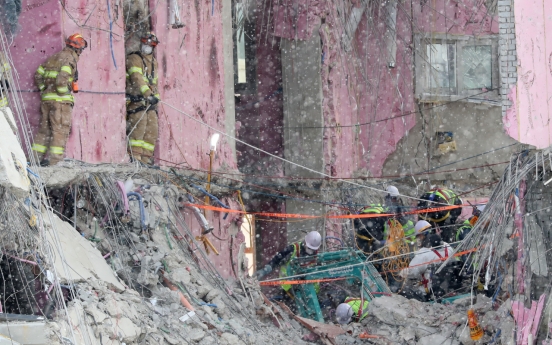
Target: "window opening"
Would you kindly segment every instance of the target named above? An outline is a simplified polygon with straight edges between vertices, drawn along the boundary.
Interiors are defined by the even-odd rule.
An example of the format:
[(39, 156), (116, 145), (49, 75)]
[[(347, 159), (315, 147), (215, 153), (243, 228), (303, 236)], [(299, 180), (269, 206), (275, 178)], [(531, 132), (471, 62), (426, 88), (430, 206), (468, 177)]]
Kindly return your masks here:
[(464, 68), (463, 85), (465, 89), (473, 89), (492, 88), (492, 45), (479, 45), (477, 46), (465, 46), (463, 49), (462, 60), (463, 58)]
[(453, 43), (446, 43), (428, 44), (426, 47), (430, 66), (428, 76), (428, 81), (427, 85), (432, 89), (445, 89), (456, 88), (456, 45)]

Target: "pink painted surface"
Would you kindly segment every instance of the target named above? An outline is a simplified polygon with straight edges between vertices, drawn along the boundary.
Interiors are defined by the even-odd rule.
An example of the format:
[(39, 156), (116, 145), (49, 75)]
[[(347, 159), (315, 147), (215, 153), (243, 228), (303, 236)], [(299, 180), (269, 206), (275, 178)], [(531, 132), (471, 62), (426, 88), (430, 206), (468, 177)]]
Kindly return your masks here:
[[(471, 203), (473, 205), (481, 205), (486, 204), (489, 200), (489, 198), (487, 197), (467, 198), (461, 197), (463, 204), (467, 204)], [(459, 223), (465, 220), (470, 218), (472, 216), (473, 208), (474, 207), (468, 206), (466, 207), (462, 207), (462, 211), (459, 217), (457, 223)]]
[(326, 0), (281, 0), (273, 3), (274, 23), (274, 32), (275, 36), (283, 38), (305, 40), (311, 37), (315, 28), (319, 26), (321, 22), (321, 15), (325, 10)]
[[(397, 20), (397, 68), (387, 68), (387, 55), (381, 53), (381, 47), (385, 46), (384, 33), (385, 21), (384, 6), (374, 6), (372, 14), (373, 25), (364, 15), (357, 29), (355, 39), (356, 51), (350, 53), (351, 59), (344, 52), (330, 53), (328, 64), (339, 64), (329, 71), (327, 80), (328, 108), (333, 110), (327, 112), (325, 107), (325, 118), (328, 123), (332, 117), (340, 125), (353, 125), (359, 123), (371, 123), (373, 124), (330, 130), (333, 143), (332, 163), (331, 174), (350, 177), (355, 170), (361, 170), (372, 176), (381, 176), (384, 161), (396, 148), (397, 142), (415, 125), (415, 115), (402, 117), (391, 120), (382, 120), (414, 111), (412, 80), (413, 70), (410, 45), (412, 41), (411, 25), (404, 11), (398, 11)], [(329, 16), (330, 26), (339, 27), (339, 23), (333, 23), (331, 18), (339, 18), (335, 16)], [(409, 3), (405, 3), (406, 12), (410, 13)], [(340, 43), (336, 36), (335, 41)]]
[(126, 139), (125, 100), (124, 91), (126, 79), (124, 44), (124, 21), (121, 8), (118, 13), (111, 7), (111, 17), (113, 21), (113, 51), (115, 62), (112, 57), (109, 32), (79, 28), (76, 24), (82, 25), (85, 21), (88, 26), (109, 31), (109, 25), (110, 19), (106, 1), (82, 0), (78, 2), (66, 2), (66, 10), (62, 18), (62, 34), (64, 38), (75, 32), (80, 32), (88, 42), (89, 46), (81, 56), (79, 60), (79, 87), (84, 91), (75, 96), (72, 131), (67, 146), (67, 156), (73, 158), (93, 163), (108, 162), (118, 163), (126, 161)]
[[(224, 132), (231, 130), (225, 128), (225, 119), (227, 115), (224, 105), (224, 79), (222, 34), (221, 2), (215, 2), (214, 15), (211, 11), (211, 2), (197, 1), (181, 7), (181, 20), (188, 25), (182, 29), (172, 29), (168, 23), (168, 6), (159, 6), (155, 13), (155, 31), (161, 43), (157, 49), (160, 72), (159, 77), (161, 100)], [(166, 106), (159, 105), (159, 139), (156, 152), (160, 164), (185, 163), (196, 169), (208, 169), (209, 138), (214, 132), (205, 126)], [(213, 168), (215, 171), (222, 166), (231, 170), (238, 168), (231, 148), (234, 143), (221, 135)]]
[(534, 145), (538, 148), (544, 148), (552, 145), (552, 127), (550, 123), (552, 112), (549, 102), (552, 92), (552, 37), (549, 33), (552, 28), (552, 9), (547, 0), (514, 0), (516, 40), (516, 45), (518, 58), (517, 107), (516, 112), (519, 124), (518, 135), (513, 137), (523, 143)]
[(520, 139), (520, 133), (519, 120), (517, 112), (517, 90), (516, 86), (512, 86), (508, 94), (508, 99), (512, 102), (512, 106), (506, 110), (506, 114), (503, 120), (504, 128), (505, 132), (510, 136), (515, 139), (519, 141)]
[(34, 73), (39, 65), (48, 57), (62, 49), (63, 45), (61, 23), (60, 19), (61, 13), (61, 7), (59, 2), (54, 0), (47, 1), (31, 0), (24, 0), (22, 3), (22, 11), (19, 21), (21, 29), (10, 48), (10, 51), (21, 89), (24, 90), (22, 96), (25, 103), (24, 105), (29, 117), (29, 121), (34, 133), (36, 133), (40, 117), (40, 97), (37, 89), (34, 84)]
[(485, 1), (479, 0), (477, 2), (466, 0), (452, 0), (450, 1), (417, 1), (413, 2), (413, 15), (417, 22), (415, 27), (415, 31), (429, 33), (433, 32), (440, 33), (447, 33), (453, 35), (473, 35), (498, 34), (498, 22), (497, 17), (489, 14), (485, 5)]
[[(124, 25), (122, 17), (116, 18), (112, 8), (112, 15), (114, 19), (113, 31), (115, 35), (113, 42), (115, 56), (119, 69), (114, 69), (109, 44), (109, 32), (79, 28), (62, 9), (58, 1), (24, 0), (20, 23), (22, 30), (10, 48), (23, 90), (36, 90), (33, 78), (36, 68), (50, 56), (63, 48), (64, 38), (76, 32), (82, 33), (89, 43), (89, 47), (82, 55), (79, 62), (79, 86), (81, 91), (75, 98), (75, 107), (73, 113), (73, 124), (66, 150), (68, 157), (94, 163), (101, 162), (122, 162), (125, 156), (124, 132), (125, 128), (124, 113), (124, 93), (125, 75), (124, 66), (123, 31), (119, 28)], [(77, 23), (81, 24), (88, 18), (87, 25), (109, 31), (107, 3), (81, 0), (80, 4), (68, 3), (66, 8)], [(34, 134), (40, 119), (39, 108), (40, 100), (38, 92), (24, 92), (25, 105)]]

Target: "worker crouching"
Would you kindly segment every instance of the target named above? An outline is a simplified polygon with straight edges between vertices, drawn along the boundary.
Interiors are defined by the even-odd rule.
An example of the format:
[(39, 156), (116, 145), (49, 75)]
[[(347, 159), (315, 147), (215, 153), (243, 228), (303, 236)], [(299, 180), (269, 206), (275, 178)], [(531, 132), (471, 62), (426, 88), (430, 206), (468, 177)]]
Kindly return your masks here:
[[(37, 162), (44, 166), (54, 165), (64, 158), (66, 144), (72, 124), (72, 112), (74, 104), (73, 92), (79, 92), (76, 84), (78, 77), (77, 63), (82, 52), (88, 46), (87, 41), (78, 33), (69, 37), (66, 41), (66, 47), (61, 51), (48, 58), (46, 62), (40, 65), (35, 73), (35, 82), (41, 93), (41, 117), (38, 130), (32, 148), (33, 153)], [(45, 159), (46, 152), (49, 151), (49, 159)]]
[(140, 161), (147, 164), (153, 164), (154, 151), (156, 142), (158, 137), (158, 117), (157, 104), (160, 100), (160, 96), (158, 90), (158, 65), (153, 53), (154, 48), (160, 43), (154, 33), (148, 32), (141, 37), (141, 50), (128, 55), (126, 60), (127, 76), (126, 92), (127, 102), (127, 134), (129, 141), (129, 153), (133, 161)]

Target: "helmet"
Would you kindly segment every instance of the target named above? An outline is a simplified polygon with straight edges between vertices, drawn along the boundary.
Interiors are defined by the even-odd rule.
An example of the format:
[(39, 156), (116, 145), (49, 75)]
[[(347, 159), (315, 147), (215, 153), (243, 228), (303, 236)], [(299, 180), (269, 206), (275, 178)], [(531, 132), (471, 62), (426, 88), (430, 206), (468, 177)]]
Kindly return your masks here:
[(390, 196), (393, 197), (398, 197), (400, 195), (398, 189), (394, 186), (388, 186), (386, 189)]
[(419, 220), (415, 225), (415, 234), (418, 235), (422, 233), (425, 230), (431, 227), (431, 224), (428, 222), (424, 220)]
[(482, 204), (484, 205), (479, 205), (475, 208), (480, 212), (483, 212), (486, 206), (486, 204)]
[(160, 43), (156, 35), (152, 32), (149, 31), (142, 35), (141, 40), (142, 43), (154, 47)]
[(441, 242), (442, 240), (440, 236), (436, 234), (432, 234), (431, 236), (430, 234), (429, 241), (430, 247), (436, 247), (441, 245)]
[(77, 33), (74, 34), (67, 38), (65, 42), (67, 46), (77, 49), (84, 49), (88, 47), (87, 41), (83, 38), (81, 34)]
[(349, 304), (345, 303), (341, 303), (336, 309), (336, 319), (341, 325), (345, 325), (347, 324), (351, 321), (353, 314), (353, 312), (352, 308)]
[(305, 243), (307, 247), (313, 250), (318, 250), (321, 244), (321, 236), (319, 232), (317, 231), (311, 231), (306, 235), (305, 239)]

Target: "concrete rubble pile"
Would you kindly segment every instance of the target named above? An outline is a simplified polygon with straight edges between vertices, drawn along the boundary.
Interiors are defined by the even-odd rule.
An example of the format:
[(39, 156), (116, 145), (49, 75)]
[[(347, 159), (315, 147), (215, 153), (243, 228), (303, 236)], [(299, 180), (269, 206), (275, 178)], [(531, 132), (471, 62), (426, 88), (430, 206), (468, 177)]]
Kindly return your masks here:
[[(399, 295), (385, 296), (374, 299), (369, 306), (369, 315), (360, 323), (353, 323), (346, 326), (348, 334), (338, 336), (338, 344), (356, 344), (363, 343), (386, 344), (439, 345), (505, 344), (512, 345), (516, 344), (513, 337), (514, 320), (510, 313), (510, 299), (498, 306), (493, 306), (492, 300), (484, 295), (478, 294), (472, 307), (470, 297), (459, 299), (448, 305), (436, 303), (425, 303), (412, 299), (407, 299)], [(467, 312), (468, 308), (473, 308), (477, 315), (480, 325), (485, 332), (484, 338), (475, 343), (470, 337), (470, 330), (467, 324)], [(370, 338), (365, 340), (359, 340), (359, 335), (363, 332), (367, 332)]]
[[(53, 216), (56, 229), (60, 238), (64, 259), (57, 257), (55, 261), (61, 284), (74, 283), (71, 293), (74, 297), (67, 303), (67, 316), (61, 307), (55, 313), (52, 322), (47, 323), (48, 344), (260, 344), (305, 344), (301, 337), (308, 331), (281, 311), (279, 321), (273, 321), (274, 313), (279, 307), (266, 305), (257, 284), (245, 281), (245, 290), (240, 283), (222, 280), (221, 276), (198, 264), (202, 259), (187, 248), (177, 244), (173, 236), (168, 235), (165, 225), (178, 223), (178, 216), (171, 214), (168, 195), (175, 201), (179, 195), (176, 186), (162, 186), (135, 177), (133, 188), (139, 189), (147, 206), (147, 232), (144, 226), (138, 202), (130, 202), (127, 223), (115, 232), (106, 225), (97, 230), (99, 221), (88, 213), (92, 206), (79, 204), (77, 209), (77, 232), (70, 223)], [(66, 262), (71, 272), (65, 275), (61, 262)], [(63, 168), (54, 174), (59, 180)], [(190, 304), (184, 307), (183, 298)], [(108, 200), (106, 204), (112, 204), (115, 200)], [(104, 214), (95, 214), (99, 218), (103, 218)], [(64, 183), (57, 181), (58, 187)], [(90, 198), (100, 198), (96, 195)]]

